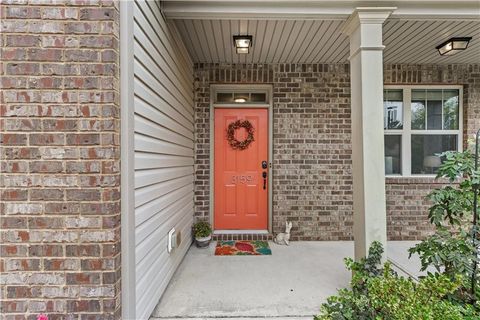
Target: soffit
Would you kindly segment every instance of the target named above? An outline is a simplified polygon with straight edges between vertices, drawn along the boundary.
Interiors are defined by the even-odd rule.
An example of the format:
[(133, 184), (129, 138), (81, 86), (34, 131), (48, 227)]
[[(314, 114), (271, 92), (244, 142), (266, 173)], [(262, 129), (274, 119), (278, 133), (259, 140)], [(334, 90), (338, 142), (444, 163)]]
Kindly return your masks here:
[[(348, 61), (349, 49), (348, 39), (341, 31), (344, 20), (296, 20), (292, 19), (286, 20), (231, 19), (227, 20), (215, 19), (179, 19), (174, 21), (194, 62), (215, 63), (339, 63)], [(464, 63), (480, 63), (480, 21), (470, 20), (406, 20), (391, 18), (384, 23), (383, 36), (385, 48), (384, 55), (384, 63), (424, 63), (441, 64)], [(435, 47), (452, 36), (469, 36), (473, 37), (468, 49), (453, 56), (443, 57), (439, 55)], [(253, 34), (253, 46), (249, 55), (236, 55), (232, 37), (236, 34)]]

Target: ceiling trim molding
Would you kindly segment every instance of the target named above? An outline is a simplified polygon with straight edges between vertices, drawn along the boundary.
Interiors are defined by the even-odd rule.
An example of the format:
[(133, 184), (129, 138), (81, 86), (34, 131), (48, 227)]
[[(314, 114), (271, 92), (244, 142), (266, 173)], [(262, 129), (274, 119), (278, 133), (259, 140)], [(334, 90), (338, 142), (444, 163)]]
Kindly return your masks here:
[(195, 1), (189, 0), (163, 0), (163, 4), (166, 17), (172, 19), (216, 19), (220, 20), (237, 19), (266, 19), (345, 20), (354, 12), (355, 8), (363, 6), (394, 7), (398, 8), (390, 17), (395, 19), (418, 20), (442, 19), (449, 20), (478, 20), (480, 16), (480, 2), (476, 0), (417, 0), (398, 0), (394, 1), (376, 0), (368, 1), (320, 0), (262, 0), (199, 0)]

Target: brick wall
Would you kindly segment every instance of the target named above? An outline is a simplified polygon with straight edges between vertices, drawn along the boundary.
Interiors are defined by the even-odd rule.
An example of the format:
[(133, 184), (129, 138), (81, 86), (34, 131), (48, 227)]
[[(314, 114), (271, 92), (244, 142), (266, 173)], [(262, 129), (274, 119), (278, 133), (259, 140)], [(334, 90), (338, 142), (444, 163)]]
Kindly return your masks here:
[[(197, 64), (195, 68), (196, 88), (196, 174), (195, 201), (197, 217), (206, 218), (209, 214), (209, 121), (210, 85), (217, 83), (269, 83), (273, 85), (274, 95), (274, 116), (273, 229), (274, 233), (282, 231), (285, 219), (295, 222), (291, 237), (297, 240), (352, 240), (352, 188), (351, 169), (349, 64), (330, 65), (326, 64), (275, 64), (271, 65), (257, 64)], [(480, 128), (480, 65), (420, 65), (386, 65), (384, 74), (385, 84), (464, 84), (464, 126), (466, 135), (474, 133), (476, 128)], [(427, 220), (428, 203), (424, 198), (436, 184), (433, 179), (417, 178), (387, 178), (388, 235), (391, 240), (411, 240), (423, 238), (432, 229)]]
[(2, 92), (0, 110), (1, 142), (1, 243), (0, 247), (1, 297), (0, 313), (7, 319), (34, 319), (39, 312), (49, 314), (51, 319), (106, 319), (118, 317), (120, 313), (120, 212), (118, 66), (118, 3), (100, 0), (28, 1), (3, 0), (1, 8), (2, 78)]
[(196, 185), (195, 194), (196, 214), (200, 217), (208, 217), (209, 197), (209, 121), (210, 83), (273, 83), (274, 120), (273, 191), (273, 233), (283, 231), (286, 220), (293, 221), (292, 240), (346, 240), (352, 238), (352, 189), (351, 168), (349, 66), (320, 64), (304, 65), (277, 64), (273, 65), (215, 65), (197, 64), (195, 74), (197, 83), (196, 124)]

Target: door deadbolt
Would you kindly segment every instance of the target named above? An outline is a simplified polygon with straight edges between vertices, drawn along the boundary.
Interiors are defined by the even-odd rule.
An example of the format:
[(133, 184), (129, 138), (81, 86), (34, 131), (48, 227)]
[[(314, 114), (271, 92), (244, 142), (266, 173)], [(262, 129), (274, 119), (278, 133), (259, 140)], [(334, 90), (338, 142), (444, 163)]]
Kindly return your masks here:
[(262, 161), (262, 169), (267, 169), (268, 166), (267, 161)]

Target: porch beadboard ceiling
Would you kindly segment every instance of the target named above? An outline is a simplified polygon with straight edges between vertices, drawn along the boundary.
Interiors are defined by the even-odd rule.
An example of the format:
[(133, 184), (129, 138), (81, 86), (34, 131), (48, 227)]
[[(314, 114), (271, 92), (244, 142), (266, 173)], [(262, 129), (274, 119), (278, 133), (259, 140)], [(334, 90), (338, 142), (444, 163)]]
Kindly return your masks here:
[[(347, 62), (349, 54), (349, 40), (341, 31), (344, 20), (262, 20), (178, 19), (175, 23), (194, 62), (223, 63), (330, 63)], [(385, 22), (383, 36), (385, 48), (384, 55), (384, 63), (426, 63), (441, 64), (464, 63), (480, 63), (480, 21), (470, 20), (404, 20), (391, 18)], [(468, 49), (453, 56), (440, 56), (435, 48), (439, 44), (453, 36), (469, 36), (473, 37)], [(232, 37), (236, 34), (253, 34), (253, 46), (249, 55), (236, 55)]]

